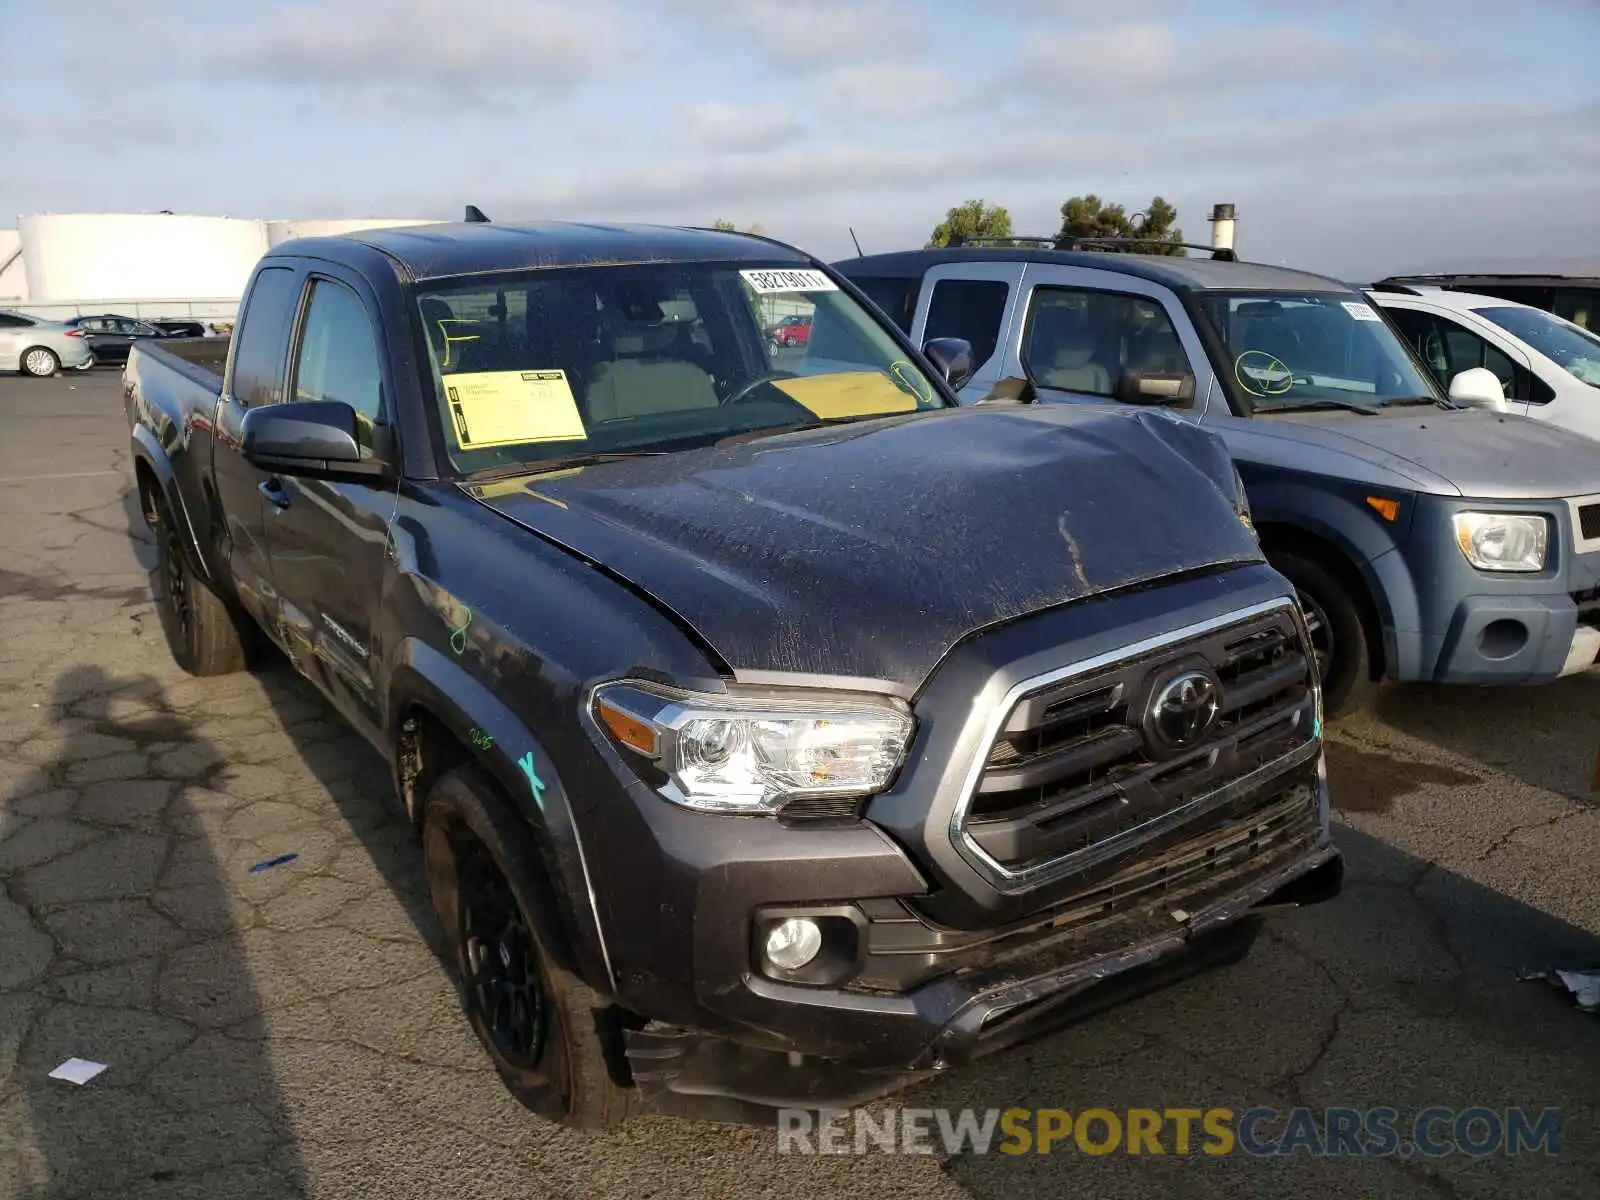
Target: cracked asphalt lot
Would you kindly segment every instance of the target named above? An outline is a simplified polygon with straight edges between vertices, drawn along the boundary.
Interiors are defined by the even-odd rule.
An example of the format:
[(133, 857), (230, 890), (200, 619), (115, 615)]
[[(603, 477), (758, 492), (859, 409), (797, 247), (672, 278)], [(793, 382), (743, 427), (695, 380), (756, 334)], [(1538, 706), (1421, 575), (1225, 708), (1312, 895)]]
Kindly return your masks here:
[[(1280, 917), (1245, 962), (1113, 1010), (1056, 1036), (898, 1096), (904, 1105), (988, 1108), (1391, 1106), (1407, 1119), (1429, 1105), (1563, 1110), (1556, 1157), (1306, 1158), (1086, 1156), (1067, 1144), (1047, 1156), (780, 1156), (771, 1132), (647, 1118), (606, 1139), (544, 1126), (509, 1101), (469, 1035), (437, 957), (416, 847), (397, 817), (381, 763), (283, 663), (224, 680), (193, 681), (172, 667), (150, 599), (148, 536), (134, 518), (116, 373), (0, 383), (0, 1197), (326, 1197), (1001, 1197), (1152, 1196), (1592, 1197), (1600, 1193), (1600, 1023), (1552, 986), (1516, 982), (1519, 969), (1600, 965), (1600, 798), (1589, 789), (1600, 738), (1600, 677), (1521, 691), (1389, 690), (1376, 713), (1332, 732), (1331, 769), (1350, 878), (1338, 902)], [(46, 1076), (69, 1055), (107, 1062), (111, 1069), (81, 1089)], [(292, 852), (294, 862), (252, 874), (251, 865)]]

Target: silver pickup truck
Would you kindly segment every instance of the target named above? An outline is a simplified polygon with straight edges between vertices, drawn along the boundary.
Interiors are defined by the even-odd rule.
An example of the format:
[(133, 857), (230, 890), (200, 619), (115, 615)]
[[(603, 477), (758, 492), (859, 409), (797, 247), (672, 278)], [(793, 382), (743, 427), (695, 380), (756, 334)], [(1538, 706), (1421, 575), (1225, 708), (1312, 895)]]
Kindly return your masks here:
[(974, 347), (960, 399), (974, 403), (1010, 380), (1041, 401), (1155, 406), (1221, 434), (1240, 471), (1268, 559), (1296, 585), (1311, 625), (1329, 713), (1358, 707), (1378, 679), (1481, 684), (1534, 683), (1593, 668), (1600, 657), (1600, 442), (1480, 406), (1502, 397), (1498, 381), (1484, 370), (1461, 372), (1443, 392), (1381, 311), (1346, 282), (1232, 259), (1129, 252), (1129, 245), (1065, 248), (1055, 239), (997, 239), (944, 248), (861, 257), (833, 264), (918, 342), (958, 336)]

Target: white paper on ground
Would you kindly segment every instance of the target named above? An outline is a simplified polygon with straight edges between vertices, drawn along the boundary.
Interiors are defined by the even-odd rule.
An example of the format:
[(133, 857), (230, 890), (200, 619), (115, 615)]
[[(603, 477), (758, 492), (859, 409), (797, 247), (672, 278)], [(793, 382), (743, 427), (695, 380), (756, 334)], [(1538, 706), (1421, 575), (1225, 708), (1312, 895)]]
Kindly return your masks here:
[(1600, 1009), (1600, 971), (1571, 971), (1558, 969), (1552, 973), (1560, 983), (1574, 994), (1578, 1006), (1582, 1011), (1591, 1012)]
[(107, 1064), (81, 1059), (73, 1057), (67, 1060), (49, 1073), (50, 1078), (63, 1080), (79, 1085), (85, 1084), (107, 1069)]

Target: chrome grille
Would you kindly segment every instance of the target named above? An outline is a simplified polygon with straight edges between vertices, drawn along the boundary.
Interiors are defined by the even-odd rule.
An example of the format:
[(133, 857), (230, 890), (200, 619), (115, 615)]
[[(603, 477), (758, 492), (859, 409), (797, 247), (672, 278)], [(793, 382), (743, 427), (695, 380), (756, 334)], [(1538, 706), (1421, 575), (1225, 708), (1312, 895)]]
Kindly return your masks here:
[[(1202, 798), (1258, 778), (1280, 761), (1302, 761), (1317, 737), (1311, 663), (1291, 607), (1285, 604), (1053, 682), (1018, 697), (989, 749), (959, 830), (1002, 872), (1014, 876), (1080, 856), (1090, 865), (1122, 860), (1146, 838), (1172, 831), (1169, 817)], [(1220, 686), (1217, 721), (1203, 739), (1178, 753), (1156, 749), (1142, 726), (1151, 698), (1163, 681), (1190, 667), (1210, 672)], [(1121, 847), (1116, 855), (1103, 853), (1112, 838)]]

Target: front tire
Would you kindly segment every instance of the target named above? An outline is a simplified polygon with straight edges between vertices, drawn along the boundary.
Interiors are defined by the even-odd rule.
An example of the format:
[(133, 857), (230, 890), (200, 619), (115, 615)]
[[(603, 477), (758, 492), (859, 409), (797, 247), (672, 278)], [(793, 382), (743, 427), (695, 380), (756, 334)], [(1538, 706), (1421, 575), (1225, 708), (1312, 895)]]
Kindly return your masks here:
[(230, 674), (244, 669), (248, 665), (249, 629), (191, 569), (183, 547), (182, 536), (164, 500), (158, 498), (153, 501), (150, 524), (157, 541), (157, 570), (160, 592), (156, 600), (163, 630), (174, 661), (191, 676), (203, 677)]
[(1272, 565), (1295, 586), (1308, 626), (1320, 676), (1325, 716), (1331, 719), (1365, 709), (1376, 689), (1369, 652), (1369, 632), (1360, 603), (1334, 574), (1317, 561), (1289, 553), (1269, 556)]
[(60, 358), (52, 351), (45, 347), (33, 347), (23, 353), (21, 361), (23, 373), (36, 378), (48, 378), (58, 373), (60, 369)]
[(423, 840), (429, 891), (444, 931), (451, 964), (467, 1020), (508, 1090), (523, 1106), (553, 1122), (586, 1130), (611, 1130), (627, 1120), (637, 1092), (612, 1080), (607, 1055), (608, 1002), (555, 960), (533, 920), (542, 870), (533, 840), (506, 805), (491, 779), (477, 765), (469, 764), (442, 775), (424, 799)]

